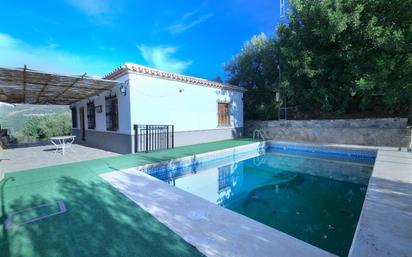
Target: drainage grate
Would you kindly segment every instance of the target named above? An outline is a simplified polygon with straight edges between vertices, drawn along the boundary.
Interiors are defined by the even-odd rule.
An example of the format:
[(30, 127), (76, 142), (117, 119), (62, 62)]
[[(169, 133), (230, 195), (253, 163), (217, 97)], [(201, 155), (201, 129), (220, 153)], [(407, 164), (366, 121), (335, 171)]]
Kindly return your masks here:
[(15, 212), (8, 214), (7, 218), (5, 221), (4, 225), (7, 230), (31, 223), (64, 213), (68, 210), (66, 207), (63, 200), (58, 201), (44, 204), (40, 205), (30, 208), (19, 210)]

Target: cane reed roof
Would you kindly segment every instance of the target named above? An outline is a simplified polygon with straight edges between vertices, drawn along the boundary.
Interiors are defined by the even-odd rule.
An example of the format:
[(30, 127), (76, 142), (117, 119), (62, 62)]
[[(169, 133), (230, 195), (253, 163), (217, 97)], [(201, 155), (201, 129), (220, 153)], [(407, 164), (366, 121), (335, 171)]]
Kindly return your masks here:
[(0, 68), (0, 102), (13, 103), (44, 104), (67, 105), (98, 94), (104, 91), (110, 90), (120, 82), (117, 81), (88, 77), (84, 74), (80, 76), (72, 76), (35, 71), (27, 68)]
[(157, 78), (177, 81), (190, 84), (222, 89), (243, 92), (247, 90), (241, 87), (223, 83), (221, 83), (204, 79), (173, 73), (160, 70), (133, 63), (125, 63), (125, 64), (117, 68), (113, 71), (103, 77), (103, 78), (108, 79), (116, 79), (128, 73), (135, 73), (141, 75)]

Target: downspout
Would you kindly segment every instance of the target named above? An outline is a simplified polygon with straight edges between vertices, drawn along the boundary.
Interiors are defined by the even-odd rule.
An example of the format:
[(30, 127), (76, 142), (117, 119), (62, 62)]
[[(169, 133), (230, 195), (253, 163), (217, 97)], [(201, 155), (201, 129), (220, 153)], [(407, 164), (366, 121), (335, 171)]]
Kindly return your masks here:
[(3, 150), (1, 146), (0, 147), (0, 183), (4, 178), (5, 177), (2, 163), (2, 157), (1, 159), (3, 152)]
[(409, 126), (408, 127), (410, 130), (409, 134), (410, 136), (409, 148), (407, 149), (410, 151), (412, 151), (412, 98), (411, 96), (409, 100), (408, 117), (408, 122)]
[(408, 124), (411, 125), (412, 125), (412, 96), (409, 100), (408, 115)]
[[(0, 142), (0, 183), (3, 180), (5, 176), (4, 177), (4, 172), (2, 162), (2, 158), (3, 152), (4, 152), (2, 143)], [(2, 138), (1, 131), (1, 125), (0, 128), (0, 140), (1, 142), (1, 136)]]

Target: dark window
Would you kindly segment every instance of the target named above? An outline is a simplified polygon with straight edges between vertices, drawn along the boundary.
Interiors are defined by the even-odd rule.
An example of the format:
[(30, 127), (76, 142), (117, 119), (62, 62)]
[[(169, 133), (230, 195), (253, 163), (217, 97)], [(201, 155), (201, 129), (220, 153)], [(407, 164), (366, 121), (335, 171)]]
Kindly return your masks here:
[(218, 126), (230, 126), (230, 121), (229, 104), (227, 103), (218, 103)]
[(95, 107), (93, 102), (87, 104), (87, 113), (88, 125), (88, 129), (95, 129), (96, 125), (95, 112)]
[(107, 130), (112, 131), (116, 131), (118, 128), (118, 102), (116, 97), (109, 97), (111, 98), (106, 98), (105, 108), (106, 110), (106, 126)]
[(77, 118), (77, 108), (75, 107), (71, 107), (72, 124), (73, 129), (74, 128), (77, 128), (78, 124), (77, 123), (78, 119)]

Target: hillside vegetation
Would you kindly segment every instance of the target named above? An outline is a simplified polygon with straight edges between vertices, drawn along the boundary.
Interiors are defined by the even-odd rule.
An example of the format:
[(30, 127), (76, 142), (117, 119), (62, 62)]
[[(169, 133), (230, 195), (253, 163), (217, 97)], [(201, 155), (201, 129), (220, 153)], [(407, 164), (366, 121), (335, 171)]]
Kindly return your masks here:
[(71, 119), (68, 106), (40, 105), (27, 105), (19, 104), (14, 107), (4, 106), (0, 106), (0, 126), (4, 129), (8, 129), (11, 136), (17, 140), (17, 143), (26, 143), (46, 139), (51, 136), (69, 134), (71, 127)]

